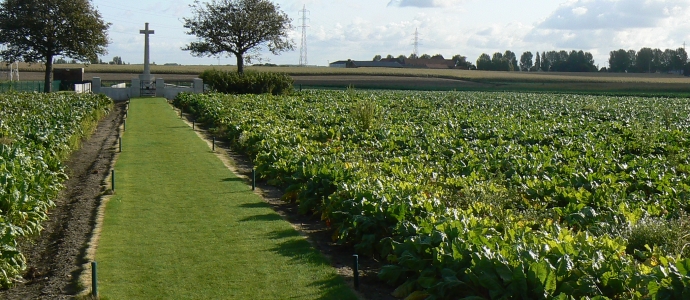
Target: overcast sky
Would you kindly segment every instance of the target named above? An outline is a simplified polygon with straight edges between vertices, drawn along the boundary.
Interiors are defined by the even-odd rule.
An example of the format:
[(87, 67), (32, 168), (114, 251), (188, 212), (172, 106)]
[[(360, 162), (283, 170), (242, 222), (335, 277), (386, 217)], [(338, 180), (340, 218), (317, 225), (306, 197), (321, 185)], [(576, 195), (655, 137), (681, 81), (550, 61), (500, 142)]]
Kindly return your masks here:
[[(690, 0), (575, 0), (565, 1), (543, 0), (300, 0), (273, 1), (293, 19), (294, 31), (290, 34), (296, 46), (295, 50), (276, 56), (266, 52), (264, 62), (279, 64), (298, 64), (300, 56), (301, 28), (301, 10), (304, 4), (307, 10), (307, 51), (309, 65), (326, 65), (330, 62), (347, 59), (370, 60), (377, 54), (408, 55), (413, 51), (414, 31), (418, 29), (420, 41), (419, 54), (441, 54), (447, 58), (460, 53), (474, 63), (481, 53), (512, 51), (519, 57), (524, 51), (581, 50), (592, 52), (599, 67), (608, 66), (608, 51), (620, 49), (661, 48), (680, 48), (685, 41), (690, 45)], [(194, 0), (151, 1), (147, 0), (92, 0), (93, 4), (112, 25), (109, 34), (111, 41), (105, 60), (111, 60), (113, 56), (121, 56), (126, 63), (143, 63), (143, 36), (139, 32), (147, 21), (155, 32), (151, 37), (151, 61), (156, 63), (207, 64), (235, 64), (235, 57), (209, 58), (195, 58), (180, 48), (196, 38), (185, 34), (182, 18), (191, 16), (190, 5)]]

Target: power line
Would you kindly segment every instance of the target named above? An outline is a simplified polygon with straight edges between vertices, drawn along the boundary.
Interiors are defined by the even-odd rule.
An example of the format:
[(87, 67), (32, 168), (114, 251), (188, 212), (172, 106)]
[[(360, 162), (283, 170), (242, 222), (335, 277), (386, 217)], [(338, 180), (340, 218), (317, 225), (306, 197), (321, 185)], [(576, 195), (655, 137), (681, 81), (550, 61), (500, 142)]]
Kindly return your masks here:
[(308, 19), (306, 16), (309, 11), (305, 9), (307, 8), (305, 4), (300, 12), (302, 16), (302, 25), (300, 26), (302, 29), (302, 35), (300, 51), (300, 60), (299, 65), (301, 66), (305, 66), (308, 64), (307, 55), (307, 43), (306, 28), (308, 27), (306, 23)]

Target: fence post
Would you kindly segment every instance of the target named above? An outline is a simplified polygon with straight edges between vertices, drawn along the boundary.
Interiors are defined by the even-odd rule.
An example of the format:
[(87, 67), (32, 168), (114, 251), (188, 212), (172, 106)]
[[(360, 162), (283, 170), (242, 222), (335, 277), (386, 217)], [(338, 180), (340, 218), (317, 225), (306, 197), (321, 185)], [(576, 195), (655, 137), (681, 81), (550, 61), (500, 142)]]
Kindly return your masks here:
[(356, 254), (354, 255), (353, 256), (353, 260), (354, 286), (357, 291), (359, 288), (359, 272), (358, 255)]
[(254, 191), (256, 187), (256, 170), (254, 169), (252, 169), (252, 191)]
[(97, 272), (97, 262), (93, 261), (95, 262), (91, 262), (92, 272), (92, 296), (96, 298), (98, 298), (98, 291)]

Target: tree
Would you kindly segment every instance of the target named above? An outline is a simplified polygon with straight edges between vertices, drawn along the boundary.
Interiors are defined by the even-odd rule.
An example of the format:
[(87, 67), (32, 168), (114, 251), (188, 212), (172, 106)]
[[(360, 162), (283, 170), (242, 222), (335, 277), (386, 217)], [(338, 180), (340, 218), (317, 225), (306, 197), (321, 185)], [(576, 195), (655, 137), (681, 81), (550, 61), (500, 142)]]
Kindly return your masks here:
[(520, 70), (523, 71), (528, 71), (532, 68), (533, 64), (533, 55), (530, 51), (526, 51), (521, 55), (520, 62)]
[(39, 62), (45, 62), (45, 79), (44, 92), (50, 92), (52, 88), (53, 60), (55, 56), (69, 57), (81, 61), (87, 61), (101, 54), (105, 54), (108, 41), (107, 31), (111, 24), (103, 21), (101, 15), (91, 4), (90, 0), (3, 0), (0, 7), (0, 44), (8, 45), (6, 50), (1, 51), (0, 55), (6, 62), (21, 61), (32, 63)]
[(382, 58), (381, 55), (375, 55), (375, 58), (374, 56), (373, 61), (381, 61)]
[(537, 51), (535, 62), (535, 66), (534, 66), (537, 71), (540, 69), (541, 65), (541, 60), (540, 53)]
[(641, 48), (637, 53), (637, 55), (635, 65), (636, 65), (639, 72), (646, 72), (651, 73), (652, 67), (652, 62), (654, 57), (654, 53), (652, 49), (648, 48), (644, 47), (646, 48)]
[(539, 67), (543, 71), (548, 72), (546, 71), (550, 71), (552, 65), (550, 60), (547, 58), (546, 53), (544, 50), (542, 53), (541, 59), (541, 63)]
[(492, 67), (491, 70), (498, 71), (509, 71), (509, 66), (510, 64), (508, 60), (504, 57), (502, 53), (498, 52), (495, 52), (492, 57), (491, 60)]
[(518, 70), (518, 61), (515, 53), (507, 49), (503, 55), (503, 58), (508, 61), (508, 70), (510, 71), (514, 71)]
[(432, 56), (431, 55), (431, 59), (436, 59), (445, 60), (445, 58), (440, 54), (436, 54)]
[(394, 59), (393, 55), (389, 54), (386, 56), (386, 59), (390, 59), (388, 60)]
[(116, 56), (115, 56), (112, 61), (112, 64), (117, 65), (122, 65), (124, 64), (121, 58), (122, 57)]
[(664, 53), (665, 52), (658, 48), (653, 49), (652, 69), (653, 72), (661, 71), (663, 67), (662, 61), (663, 59)]
[(671, 59), (672, 69), (674, 71), (682, 71), (687, 63), (688, 57), (687, 53), (684, 48), (678, 48), (672, 53), (674, 54)]
[(476, 66), (478, 70), (490, 70), (492, 69), (492, 65), (491, 58), (488, 54), (484, 53), (483, 52), (477, 60), (476, 65)]
[(472, 67), (474, 67), (471, 62), (468, 62), (466, 57), (458, 54), (452, 57), (452, 59), (455, 63), (455, 67), (465, 69), (472, 69)]
[(629, 50), (627, 51), (630, 61), (630, 65), (627, 70), (627, 72), (632, 72), (637, 73), (639, 72), (638, 68), (636, 64), (637, 58), (637, 52), (634, 50)]
[(423, 54), (418, 58), (423, 59), (431, 59), (431, 56), (427, 54)]
[(243, 74), (245, 62), (249, 63), (260, 56), (260, 51), (266, 46), (271, 53), (276, 54), (294, 49), (293, 41), (289, 39), (288, 34), (292, 30), (291, 19), (281, 10), (279, 6), (267, 0), (214, 0), (202, 4), (198, 0), (190, 6), (194, 17), (182, 19), (188, 35), (195, 35), (199, 40), (185, 46), (182, 50), (190, 51), (193, 56), (201, 57), (205, 56), (216, 57), (225, 53), (234, 55), (237, 60), (237, 73)]
[(609, 65), (609, 72), (626, 72), (631, 65), (631, 58), (628, 52), (623, 49), (618, 49), (620, 50), (610, 52)]

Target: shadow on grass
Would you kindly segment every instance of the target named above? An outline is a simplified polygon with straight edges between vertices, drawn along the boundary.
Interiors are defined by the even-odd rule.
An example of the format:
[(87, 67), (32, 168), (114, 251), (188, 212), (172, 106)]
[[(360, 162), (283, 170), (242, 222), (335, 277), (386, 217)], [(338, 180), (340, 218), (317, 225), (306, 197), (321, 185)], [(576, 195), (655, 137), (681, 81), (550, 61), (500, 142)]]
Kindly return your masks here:
[(223, 182), (242, 182), (243, 180), (243, 179), (236, 177), (232, 177), (234, 178), (227, 178), (220, 180)]
[(343, 283), (341, 278), (335, 275), (333, 275), (327, 279), (319, 281), (316, 281), (309, 285), (316, 287), (321, 291), (321, 295), (318, 299), (357, 299), (357, 297), (353, 295), (351, 290), (348, 286)]
[(310, 243), (306, 239), (300, 238), (292, 239), (281, 243), (275, 248), (271, 250), (279, 254), (290, 258), (301, 263), (306, 263), (318, 266), (325, 265), (331, 266), (317, 251), (312, 248)]
[(270, 207), (270, 205), (264, 202), (257, 202), (255, 203), (246, 203), (239, 205), (239, 207), (246, 208), (266, 208)]
[(281, 216), (275, 213), (270, 213), (268, 214), (258, 215), (247, 217), (243, 219), (240, 220), (240, 222), (261, 221), (274, 221), (283, 220)]
[(280, 239), (299, 236), (301, 235), (295, 230), (293, 229), (285, 229), (287, 230), (274, 231), (270, 233), (266, 234), (269, 239)]
[[(276, 247), (270, 250), (289, 258), (293, 261), (299, 264), (308, 264), (317, 267), (331, 267), (327, 260), (316, 250), (315, 250), (307, 240), (302, 238), (294, 238), (281, 243)], [(318, 288), (320, 292), (320, 296), (315, 299), (357, 299), (350, 288), (345, 284), (342, 278), (334, 274), (325, 279), (313, 282), (308, 286), (313, 286)], [(270, 233), (268, 237), (277, 238), (285, 237), (286, 238), (300, 235), (294, 230), (283, 230)]]

